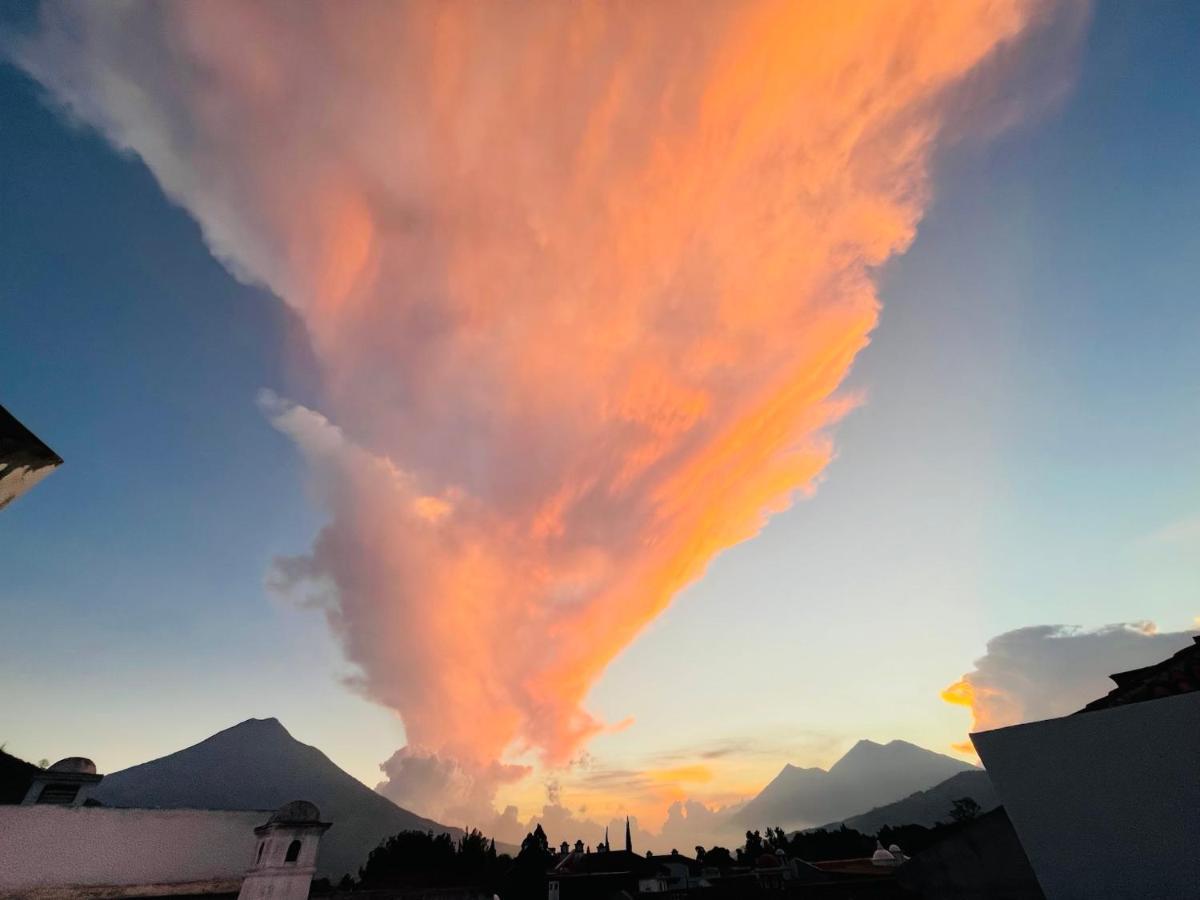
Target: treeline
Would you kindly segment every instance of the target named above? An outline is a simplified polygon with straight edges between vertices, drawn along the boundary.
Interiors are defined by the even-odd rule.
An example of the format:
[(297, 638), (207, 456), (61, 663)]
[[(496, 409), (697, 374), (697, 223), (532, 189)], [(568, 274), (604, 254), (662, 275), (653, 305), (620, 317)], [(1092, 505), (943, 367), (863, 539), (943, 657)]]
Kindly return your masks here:
[[(431, 831), (403, 831), (387, 839), (371, 851), (356, 880), (346, 874), (336, 886), (339, 891), (389, 889), (468, 888), (505, 897), (543, 896), (544, 890), (544, 875), (554, 856), (543, 828), (539, 825), (524, 840), (517, 858), (497, 852), (495, 842), (475, 829), (466, 830), (456, 841), (446, 833), (436, 834)], [(331, 891), (335, 886), (320, 878), (312, 884), (314, 895)]]
[[(546, 871), (557, 858), (540, 823), (523, 841), (516, 858), (497, 852), (495, 842), (476, 829), (467, 830), (456, 840), (444, 833), (404, 831), (387, 839), (370, 852), (365, 865), (360, 868), (357, 881), (346, 875), (338, 886), (341, 890), (393, 888), (472, 887), (504, 897), (540, 896)], [(774, 855), (781, 849), (786, 856), (810, 862), (868, 857), (874, 851), (877, 839), (886, 847), (896, 843), (911, 857), (941, 839), (947, 831), (978, 815), (980, 806), (968, 797), (957, 801), (947, 815), (951, 822), (928, 827), (918, 825), (886, 826), (873, 836), (845, 826), (789, 834), (779, 827), (745, 832), (745, 845), (732, 851), (723, 846), (695, 847), (696, 858), (702, 865), (722, 870), (754, 866), (763, 855)], [(314, 882), (314, 894), (333, 886)]]
[(899, 826), (885, 826), (875, 835), (863, 833), (845, 826), (835, 829), (819, 829), (788, 834), (778, 827), (769, 827), (763, 831), (747, 831), (745, 845), (733, 854), (726, 848), (717, 846), (707, 850), (699, 845), (695, 848), (697, 859), (705, 865), (720, 868), (742, 865), (749, 866), (764, 854), (773, 855), (781, 849), (787, 856), (810, 862), (868, 857), (875, 850), (877, 841), (886, 847), (896, 844), (909, 856), (913, 856), (940, 840), (946, 833), (977, 817), (980, 811), (979, 803), (968, 797), (954, 801), (947, 815), (948, 820), (930, 827), (914, 824)]
[(468, 886), (494, 889), (512, 865), (512, 858), (496, 851), (495, 841), (486, 837), (479, 830), (471, 829), (455, 840), (445, 833), (405, 831), (388, 838), (370, 853), (366, 862), (359, 870), (358, 886), (365, 888), (427, 887), (445, 887)]

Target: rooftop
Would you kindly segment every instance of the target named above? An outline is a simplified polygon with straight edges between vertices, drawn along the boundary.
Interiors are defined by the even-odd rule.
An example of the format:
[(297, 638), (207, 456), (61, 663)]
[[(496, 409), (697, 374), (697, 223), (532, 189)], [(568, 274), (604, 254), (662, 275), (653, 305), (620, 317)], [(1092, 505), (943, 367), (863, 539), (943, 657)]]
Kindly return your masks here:
[(1167, 659), (1149, 666), (1116, 674), (1110, 676), (1117, 686), (1106, 695), (1086, 705), (1080, 713), (1151, 700), (1200, 690), (1200, 634), (1193, 639), (1195, 643), (1180, 650)]

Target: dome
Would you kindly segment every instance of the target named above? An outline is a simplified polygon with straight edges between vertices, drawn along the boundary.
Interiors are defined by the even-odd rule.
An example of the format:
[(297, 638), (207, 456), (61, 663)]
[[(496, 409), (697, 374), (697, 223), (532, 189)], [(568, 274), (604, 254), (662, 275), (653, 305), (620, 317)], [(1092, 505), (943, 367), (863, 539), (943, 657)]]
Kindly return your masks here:
[(895, 856), (899, 856), (902, 852), (900, 847), (894, 843), (887, 848), (889, 852)]
[(896, 858), (893, 854), (883, 847), (881, 843), (877, 842), (877, 847), (871, 858), (872, 863), (879, 865), (890, 865), (896, 863)]
[(95, 764), (89, 759), (81, 757), (68, 757), (60, 760), (49, 767), (49, 772), (93, 775), (97, 772)]
[(765, 852), (756, 859), (756, 867), (761, 868), (771, 868), (781, 866), (780, 860), (773, 854)]
[(295, 800), (281, 806), (269, 819), (269, 823), (288, 824), (314, 823), (320, 821), (319, 809), (313, 804), (307, 801)]

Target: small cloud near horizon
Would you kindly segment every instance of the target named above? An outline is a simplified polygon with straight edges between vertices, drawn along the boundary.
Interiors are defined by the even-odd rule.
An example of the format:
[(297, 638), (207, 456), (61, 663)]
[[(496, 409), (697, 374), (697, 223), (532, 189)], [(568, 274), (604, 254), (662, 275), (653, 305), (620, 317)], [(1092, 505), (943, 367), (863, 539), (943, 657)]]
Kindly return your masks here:
[[(1189, 643), (1196, 631), (1160, 632), (1152, 621), (1115, 623), (1094, 629), (1063, 625), (1042, 625), (1019, 628), (989, 639), (986, 653), (974, 662), (974, 668), (940, 693), (946, 703), (968, 707), (972, 713), (972, 733), (1021, 723), (1058, 717), (1074, 712), (1111, 690), (1109, 675), (1150, 665), (1170, 656)], [(951, 745), (956, 751), (974, 755), (974, 747), (969, 740)]]

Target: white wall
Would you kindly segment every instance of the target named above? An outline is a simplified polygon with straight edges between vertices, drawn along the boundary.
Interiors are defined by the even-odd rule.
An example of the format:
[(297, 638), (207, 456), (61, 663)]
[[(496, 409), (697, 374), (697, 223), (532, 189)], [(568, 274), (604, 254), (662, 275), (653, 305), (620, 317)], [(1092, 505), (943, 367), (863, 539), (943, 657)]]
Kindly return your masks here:
[(253, 829), (267, 821), (270, 811), (153, 810), (92, 807), (22, 806), (0, 806), (0, 896), (22, 896), (22, 890), (63, 885), (100, 885), (163, 884), (241, 879), (252, 863), (258, 842)]
[(1099, 898), (1179, 898), (1200, 896), (1200, 696), (1197, 692), (976, 734), (971, 736), (1048, 899)]

